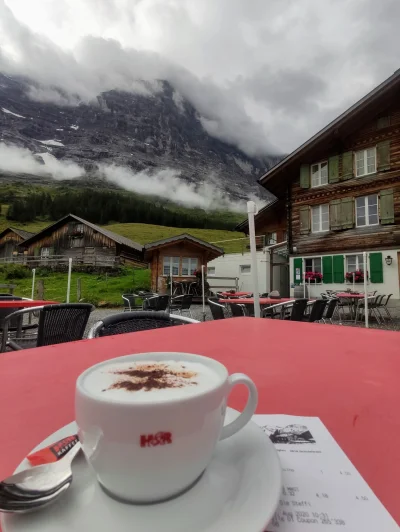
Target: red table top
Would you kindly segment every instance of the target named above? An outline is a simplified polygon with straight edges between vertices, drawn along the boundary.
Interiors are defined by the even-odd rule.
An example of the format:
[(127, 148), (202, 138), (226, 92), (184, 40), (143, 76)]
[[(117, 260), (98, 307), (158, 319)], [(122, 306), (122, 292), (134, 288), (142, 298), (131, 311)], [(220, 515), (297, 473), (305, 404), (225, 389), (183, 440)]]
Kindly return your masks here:
[(32, 300), (0, 300), (0, 308), (27, 308), (46, 305), (55, 304), (60, 304), (54, 301)]
[[(400, 402), (400, 353), (398, 332), (262, 319), (236, 318), (127, 334), (33, 349), (2, 353), (0, 359), (0, 404), (2, 429), (0, 433), (0, 479), (9, 475), (28, 452), (47, 436), (74, 419), (74, 392), (76, 379), (81, 372), (95, 363), (120, 355), (152, 351), (186, 351), (210, 356), (224, 363), (230, 372), (245, 372), (254, 380), (259, 390), (258, 413), (279, 413), (319, 417), (395, 519), (400, 523), (399, 487), (400, 467), (400, 426), (398, 410)], [(246, 387), (236, 387), (229, 399), (229, 406), (242, 410), (246, 399)]]
[(360, 299), (365, 297), (364, 294), (353, 294), (346, 292), (342, 293), (338, 293), (336, 294), (338, 297), (345, 298)]
[(237, 292), (233, 293), (229, 292), (220, 292), (220, 294), (226, 297), (248, 296), (246, 295), (251, 296), (252, 294), (252, 292)]
[[(272, 298), (260, 298), (260, 304), (263, 305), (271, 305), (292, 301), (294, 301), (294, 298), (282, 298), (278, 299)], [(241, 298), (239, 299), (220, 299), (219, 301), (220, 303), (235, 304), (254, 304), (254, 298)]]

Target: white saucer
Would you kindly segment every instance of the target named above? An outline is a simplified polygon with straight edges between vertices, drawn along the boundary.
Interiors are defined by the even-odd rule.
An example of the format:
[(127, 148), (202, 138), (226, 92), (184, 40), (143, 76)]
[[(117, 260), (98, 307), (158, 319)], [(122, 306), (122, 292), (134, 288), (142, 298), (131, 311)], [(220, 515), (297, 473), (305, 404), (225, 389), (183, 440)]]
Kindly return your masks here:
[[(91, 469), (82, 454), (78, 456), (73, 463), (73, 483), (63, 498), (45, 509), (29, 514), (2, 514), (3, 532), (160, 532), (263, 532), (272, 518), (277, 506), (282, 485), (280, 460), (271, 441), (255, 423), (251, 422), (234, 436), (218, 443), (213, 460), (197, 484), (185, 494), (164, 503), (138, 506), (121, 503), (107, 496), (99, 486)], [(76, 423), (71, 423), (53, 434), (36, 447), (35, 451), (77, 431)], [(239, 413), (227, 408), (227, 421), (234, 419)], [(16, 471), (28, 468), (29, 464), (25, 458)]]

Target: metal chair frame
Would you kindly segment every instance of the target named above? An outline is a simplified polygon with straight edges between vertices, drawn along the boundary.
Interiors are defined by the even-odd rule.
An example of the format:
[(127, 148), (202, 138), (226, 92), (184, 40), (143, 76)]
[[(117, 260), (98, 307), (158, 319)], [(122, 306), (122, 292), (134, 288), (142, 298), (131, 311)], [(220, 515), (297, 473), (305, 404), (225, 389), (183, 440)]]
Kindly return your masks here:
[[(108, 336), (107, 334), (102, 335), (101, 332), (104, 328), (130, 321), (133, 323), (145, 320), (150, 322), (153, 321), (156, 326), (140, 329), (143, 330), (151, 330), (164, 327), (180, 325), (200, 323), (199, 321), (187, 317), (163, 312), (145, 311), (140, 312), (121, 313), (110, 316), (94, 324), (88, 334), (88, 339), (93, 339), (102, 336)], [(128, 331), (113, 333), (116, 334), (124, 334), (130, 332), (138, 332), (133, 330), (132, 331)], [(160, 324), (165, 321), (165, 324)]]
[[(170, 305), (170, 311), (176, 312), (181, 315), (185, 312), (187, 312), (193, 320), (193, 316), (190, 308), (193, 300), (193, 296), (189, 294), (183, 294), (172, 298)], [(181, 304), (176, 306), (176, 303)]]
[(221, 304), (216, 301), (214, 301), (210, 298), (207, 300), (214, 320), (223, 319), (225, 319), (225, 316), (226, 306), (225, 306)]
[[(76, 304), (70, 304), (50, 305), (27, 308), (15, 311), (4, 318), (1, 343), (1, 352), (4, 352), (8, 346), (15, 351), (24, 349), (14, 340), (18, 340), (27, 341), (25, 340), (35, 341), (35, 345), (30, 347), (38, 347), (48, 345), (54, 345), (60, 343), (65, 343), (71, 341), (75, 341), (83, 338), (86, 327), (90, 314), (95, 308), (92, 304), (78, 303)], [(50, 331), (44, 329), (46, 325), (45, 321), (49, 313), (65, 310), (71, 309), (86, 311), (88, 315), (83, 317), (84, 319), (80, 325), (78, 332), (74, 338), (61, 341), (49, 341), (49, 336), (51, 339)], [(22, 325), (23, 315), (39, 312), (39, 322), (37, 327), (38, 331), (37, 336), (21, 338), (23, 328)], [(9, 328), (11, 321), (17, 317), (18, 325), (16, 329), (16, 338), (11, 340), (9, 337)], [(68, 326), (74, 325), (73, 321), (69, 320), (65, 322)], [(77, 332), (74, 329), (73, 333)]]
[(136, 298), (139, 298), (140, 296), (136, 294), (122, 294), (122, 298), (124, 302), (124, 312), (129, 311), (131, 311), (135, 309), (142, 309), (144, 305), (137, 305), (136, 302)]

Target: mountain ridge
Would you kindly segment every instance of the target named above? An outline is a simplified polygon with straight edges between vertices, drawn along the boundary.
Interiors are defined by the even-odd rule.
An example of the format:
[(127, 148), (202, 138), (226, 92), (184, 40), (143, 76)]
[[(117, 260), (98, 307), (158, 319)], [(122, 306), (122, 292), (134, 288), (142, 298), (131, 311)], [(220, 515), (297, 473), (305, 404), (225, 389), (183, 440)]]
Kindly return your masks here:
[(61, 161), (73, 161), (83, 168), (89, 178), (100, 178), (102, 165), (115, 165), (128, 168), (135, 173), (145, 172), (142, 179), (146, 179), (146, 173), (172, 169), (181, 180), (194, 186), (211, 183), (233, 199), (244, 199), (253, 194), (267, 201), (271, 196), (256, 182), (261, 173), (278, 162), (279, 156), (268, 156), (261, 158), (251, 158), (233, 146), (209, 135), (202, 126), (201, 118), (194, 107), (186, 100), (167, 82), (162, 80), (149, 85), (143, 82), (138, 93), (113, 90), (100, 94), (94, 102), (67, 106), (65, 93), (60, 89), (50, 88), (59, 94), (60, 104), (39, 101), (29, 97), (33, 90), (38, 94), (38, 84), (25, 78), (15, 76), (11, 77), (0, 73), (0, 142), (31, 150), (43, 165), (48, 154)]

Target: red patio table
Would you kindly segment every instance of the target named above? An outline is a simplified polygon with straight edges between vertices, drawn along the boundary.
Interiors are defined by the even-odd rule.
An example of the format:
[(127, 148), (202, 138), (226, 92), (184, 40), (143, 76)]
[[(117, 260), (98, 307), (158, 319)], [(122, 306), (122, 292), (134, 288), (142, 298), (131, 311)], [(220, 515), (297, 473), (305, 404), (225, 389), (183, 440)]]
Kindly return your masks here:
[(40, 306), (55, 304), (60, 304), (54, 301), (34, 300), (0, 300), (0, 309), (9, 308), (29, 308), (33, 307)]
[[(270, 305), (288, 302), (290, 301), (294, 301), (294, 298), (282, 298), (278, 299), (274, 298), (260, 298), (260, 304), (263, 305)], [(254, 304), (254, 298), (240, 298), (239, 300), (237, 299), (219, 299), (220, 304), (221, 303), (232, 304)]]
[[(236, 318), (127, 334), (6, 353), (0, 355), (0, 412), (2, 427), (0, 434), (0, 479), (10, 474), (26, 454), (44, 438), (74, 419), (74, 401), (75, 381), (79, 374), (93, 364), (121, 355), (152, 351), (182, 351), (202, 354), (216, 359), (225, 364), (230, 372), (246, 372), (255, 382), (259, 391), (258, 413), (279, 413), (319, 417), (395, 519), (400, 523), (400, 485), (400, 427), (398, 409), (400, 394), (398, 379), (400, 372), (399, 332), (262, 319)], [(229, 406), (242, 409), (246, 399), (245, 387), (236, 387), (229, 399)]]
[(336, 295), (337, 297), (353, 299), (360, 299), (365, 297), (364, 294), (353, 294), (348, 292), (345, 292), (341, 293), (337, 293)]
[(229, 298), (230, 297), (235, 297), (248, 296), (252, 296), (253, 293), (251, 292), (233, 292), (235, 293), (227, 292), (218, 292), (225, 297)]

